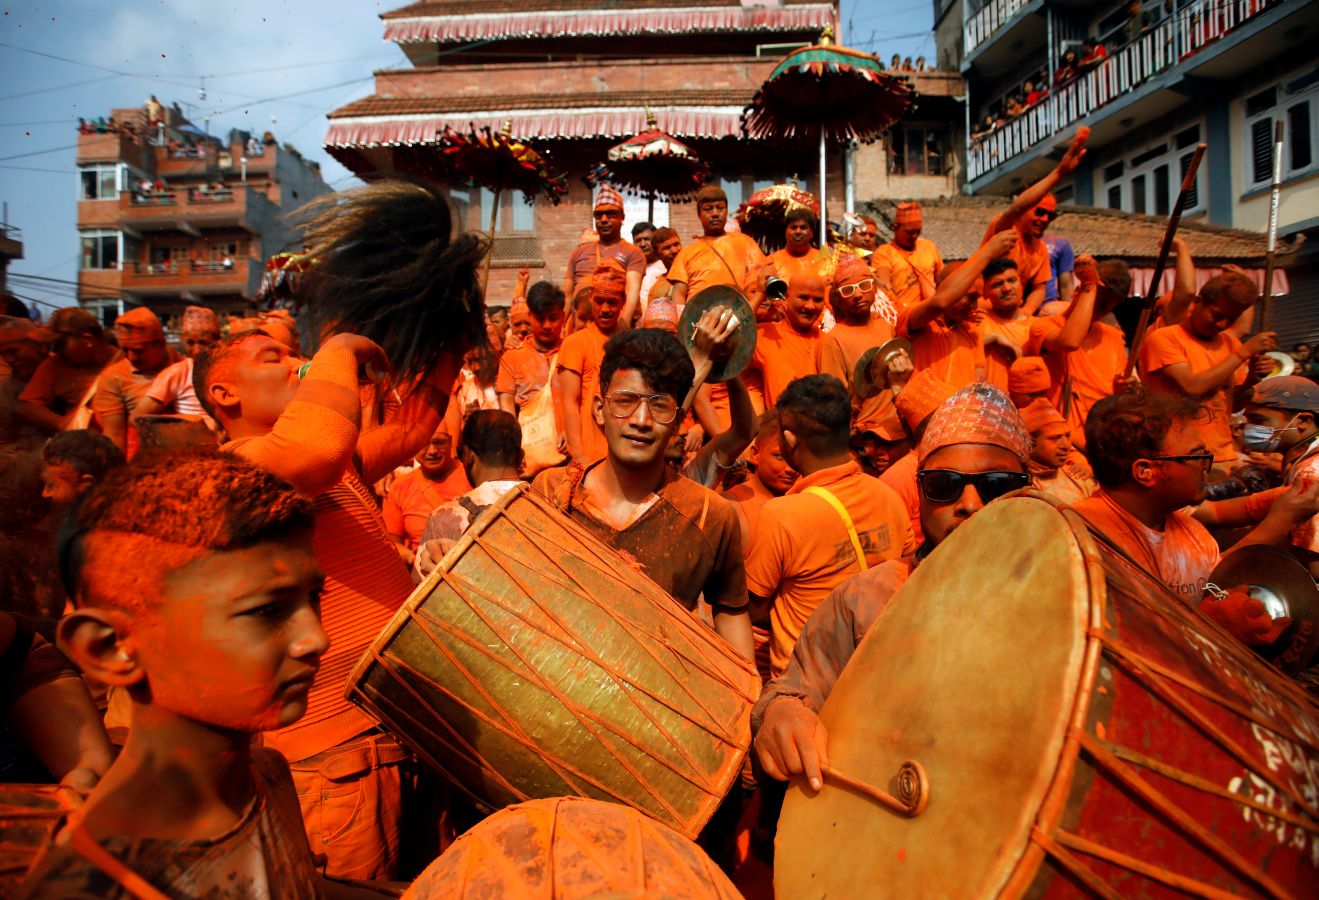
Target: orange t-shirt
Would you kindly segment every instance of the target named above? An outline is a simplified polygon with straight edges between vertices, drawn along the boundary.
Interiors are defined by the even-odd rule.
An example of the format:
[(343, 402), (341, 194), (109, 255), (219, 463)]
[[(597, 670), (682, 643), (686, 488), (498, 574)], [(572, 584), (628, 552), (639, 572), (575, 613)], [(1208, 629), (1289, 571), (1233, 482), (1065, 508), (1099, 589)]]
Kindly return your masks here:
[(603, 360), (604, 347), (610, 336), (605, 334), (592, 322), (582, 329), (569, 335), (563, 342), (557, 361), (557, 369), (577, 373), (581, 379), (581, 391), (579, 407), (580, 435), (582, 450), (585, 456), (583, 463), (593, 462), (604, 458), (607, 453), (607, 442), (593, 415), (593, 402), (601, 387), (599, 383), (600, 366)]
[[(1023, 235), (1009, 257), (1017, 263), (1023, 298), (1028, 297), (1034, 288), (1046, 284), (1051, 276), (1051, 269), (1048, 244), (1043, 240), (1029, 239)], [(1028, 239), (1032, 246), (1027, 246)]]
[[(894, 337), (894, 328), (883, 319), (873, 318), (864, 325), (838, 324), (820, 339), (818, 350), (818, 372), (838, 378), (851, 392), (856, 361), (869, 349), (881, 346)], [(884, 390), (864, 401), (851, 394), (853, 432), (861, 432), (884, 423), (893, 426), (896, 414), (892, 391)]]
[(749, 549), (751, 540), (755, 532), (761, 513), (766, 502), (775, 497), (759, 480), (756, 476), (752, 475), (744, 482), (720, 494), (732, 503), (742, 530), (742, 545), (744, 552)]
[(754, 355), (748, 369), (747, 387), (754, 397), (758, 392), (763, 400), (763, 408), (768, 409), (774, 405), (778, 397), (792, 380), (818, 372), (817, 351), (821, 338), (818, 328), (814, 328), (809, 335), (801, 335), (785, 322), (770, 322), (759, 327)]
[[(1006, 338), (1021, 347), (1024, 356), (1040, 356), (1044, 340), (1057, 330), (1050, 317), (1025, 316), (1005, 322), (999, 319), (991, 312), (986, 312), (978, 324), (982, 337), (993, 333)], [(985, 364), (985, 381), (1006, 393), (1008, 389), (1008, 374), (1013, 358), (1007, 350), (997, 345), (993, 345), (984, 348)]]
[(676, 258), (667, 276), (670, 282), (687, 284), (687, 301), (706, 287), (722, 284), (733, 285), (745, 292), (752, 281), (748, 276), (749, 270), (763, 266), (768, 260), (754, 240), (742, 233), (729, 233), (713, 239), (702, 237), (685, 246)]
[(914, 540), (918, 547), (925, 542), (920, 520), (920, 492), (917, 478), (918, 464), (917, 454), (914, 450), (909, 452), (893, 463), (879, 477), (880, 481), (895, 491), (901, 500), (908, 514)]
[(1101, 488), (1089, 497), (1074, 504), (1071, 508), (1083, 517), (1091, 527), (1119, 546), (1138, 565), (1154, 576), (1186, 604), (1198, 607), (1208, 578), (1220, 559), (1219, 548), (1207, 529), (1187, 512), (1179, 510), (1166, 517), (1164, 530), (1160, 532), (1146, 526), (1110, 498)]
[[(1073, 428), (1073, 444), (1081, 450), (1085, 449), (1084, 421), (1094, 404), (1113, 393), (1114, 379), (1122, 374), (1128, 359), (1124, 333), (1118, 328), (1103, 322), (1094, 322), (1078, 349), (1061, 354), (1042, 350), (1051, 378), (1049, 401), (1059, 410), (1063, 410), (1062, 393), (1064, 381), (1069, 374), (1072, 380), (1072, 405), (1067, 421)], [(1053, 316), (1044, 320), (1056, 322), (1061, 327), (1061, 317)]]
[(470, 491), (471, 487), (462, 465), (455, 462), (450, 471), (439, 482), (428, 479), (419, 467), (393, 483), (381, 507), (381, 513), (388, 532), (394, 538), (402, 537), (407, 547), (415, 551), (428, 518), (436, 508)]
[(943, 267), (943, 261), (935, 243), (924, 238), (918, 238), (914, 249), (909, 252), (890, 242), (880, 246), (871, 255), (870, 264), (882, 284), (888, 283), (887, 294), (900, 312), (914, 303), (929, 299), (935, 293), (938, 277)]
[(823, 251), (813, 248), (800, 257), (791, 255), (785, 247), (775, 252), (769, 256), (769, 260), (774, 266), (779, 277), (789, 281), (795, 276), (804, 272), (813, 273), (819, 275), (821, 269), (827, 258)]
[[(1188, 363), (1192, 372), (1202, 372), (1233, 356), (1242, 344), (1232, 333), (1224, 332), (1212, 340), (1204, 341), (1194, 336), (1181, 324), (1160, 328), (1148, 334), (1140, 349), (1139, 366), (1142, 379), (1156, 392), (1184, 396), (1182, 389), (1161, 370), (1176, 363)], [(1231, 433), (1232, 396), (1234, 387), (1244, 382), (1247, 374), (1244, 360), (1219, 387), (1196, 399), (1208, 412), (1208, 423), (1200, 423), (1200, 430), (1208, 447), (1214, 454), (1216, 466), (1235, 463), (1238, 454)]]
[(915, 369), (929, 369), (932, 374), (957, 390), (977, 381), (979, 370), (985, 366), (985, 357), (981, 334), (977, 326), (966, 320), (951, 328), (939, 316), (923, 329), (913, 334), (908, 329), (910, 307), (900, 312), (896, 329), (898, 336), (909, 338), (913, 343)]
[(748, 590), (759, 596), (774, 599), (771, 614), (771, 669), (776, 676), (785, 670), (797, 638), (811, 614), (838, 584), (862, 570), (843, 519), (827, 500), (804, 491), (817, 486), (830, 492), (850, 515), (868, 567), (913, 553), (915, 549), (907, 512), (898, 496), (880, 481), (862, 473), (854, 461), (803, 476), (785, 495), (765, 503), (747, 556), (746, 575)]
[(496, 384), (496, 394), (511, 394), (516, 407), (519, 411), (542, 391), (550, 376), (550, 361), (559, 351), (559, 347), (549, 351), (541, 351), (531, 339), (522, 347), (506, 351), (501, 355)]

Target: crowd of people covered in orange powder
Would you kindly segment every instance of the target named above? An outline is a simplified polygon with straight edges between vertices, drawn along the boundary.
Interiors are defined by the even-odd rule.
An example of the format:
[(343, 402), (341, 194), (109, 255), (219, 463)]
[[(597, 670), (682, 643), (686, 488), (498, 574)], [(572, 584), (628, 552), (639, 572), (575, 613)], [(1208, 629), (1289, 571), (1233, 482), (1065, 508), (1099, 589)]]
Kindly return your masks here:
[(420, 759), (416, 748), (346, 695), (356, 666), (415, 592), (440, 585), (480, 519), (515, 491), (530, 491), (624, 559), (759, 674), (745, 765), (696, 841), (703, 853), (748, 896), (765, 896), (785, 782), (820, 790), (829, 760), (820, 709), (861, 639), (930, 553), (991, 502), (1029, 488), (1071, 510), (1182, 603), (1253, 648), (1269, 644), (1287, 626), (1247, 594), (1205, 592), (1219, 558), (1236, 547), (1272, 546), (1319, 575), (1319, 389), (1308, 345), (1297, 349), (1294, 374), (1276, 375), (1276, 335), (1251, 327), (1261, 291), (1248, 274), (1230, 269), (1198, 286), (1188, 245), (1175, 242), (1175, 279), (1134, 353), (1113, 312), (1134, 299), (1125, 262), (1051, 251), (1047, 229), (1065, 211), (1052, 196), (1086, 154), (1082, 134), (1047, 175), (1004, 204), (967, 260), (949, 263), (925, 236), (919, 203), (898, 204), (885, 241), (871, 216), (845, 235), (827, 234), (810, 208), (788, 210), (779, 249), (769, 253), (731, 223), (727, 195), (709, 184), (694, 197), (702, 234), (625, 221), (622, 195), (606, 185), (594, 195), (593, 231), (551, 281), (521, 277), (509, 304), (481, 295), (482, 238), (453, 233), (446, 195), (426, 182), (388, 179), (313, 203), (304, 241), (314, 264), (290, 306), (229, 319), (198, 305), (167, 318), (139, 305), (107, 324), (81, 308), (63, 308), (36, 322), (14, 298), (0, 324), (0, 438), (4, 452), (0, 635), (5, 693), (4, 782), (54, 786), (68, 802), (32, 860), (17, 896), (288, 897), (396, 895), (490, 812)]

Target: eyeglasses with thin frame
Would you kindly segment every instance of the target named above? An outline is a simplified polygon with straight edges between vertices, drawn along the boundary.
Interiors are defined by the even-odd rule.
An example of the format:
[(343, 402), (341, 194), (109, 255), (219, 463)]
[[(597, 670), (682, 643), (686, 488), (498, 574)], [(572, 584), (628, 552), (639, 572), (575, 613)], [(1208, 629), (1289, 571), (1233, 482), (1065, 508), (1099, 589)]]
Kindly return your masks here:
[(667, 425), (673, 422), (678, 413), (678, 403), (672, 396), (665, 394), (657, 394), (645, 395), (630, 391), (616, 391), (605, 396), (604, 401), (612, 416), (619, 419), (625, 419), (633, 415), (641, 403), (645, 403), (653, 420), (659, 425)]
[(839, 295), (845, 299), (849, 299), (857, 295), (870, 292), (875, 287), (875, 280), (872, 278), (866, 278), (861, 281), (851, 285), (842, 285), (837, 288)]
[(1142, 457), (1150, 461), (1180, 462), (1189, 464), (1197, 463), (1206, 470), (1212, 467), (1214, 456), (1212, 452), (1202, 452), (1204, 453), (1178, 455), (1156, 456)]
[(1030, 486), (1030, 475), (1022, 472), (998, 471), (978, 473), (966, 473), (954, 470), (940, 469), (927, 469), (917, 473), (922, 495), (928, 501), (934, 503), (952, 503), (960, 498), (968, 484), (974, 486), (983, 503), (988, 503), (1010, 492)]

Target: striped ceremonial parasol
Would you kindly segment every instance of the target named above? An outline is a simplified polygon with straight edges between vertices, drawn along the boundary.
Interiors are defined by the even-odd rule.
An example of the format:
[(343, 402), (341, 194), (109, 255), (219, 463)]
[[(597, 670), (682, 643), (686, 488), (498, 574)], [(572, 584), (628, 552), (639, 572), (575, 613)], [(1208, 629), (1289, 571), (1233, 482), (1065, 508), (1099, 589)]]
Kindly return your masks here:
[(709, 166), (698, 158), (690, 147), (658, 128), (654, 113), (646, 109), (646, 130), (610, 148), (605, 162), (596, 166), (586, 179), (592, 184), (607, 183), (651, 200), (664, 199), (674, 203), (688, 201), (709, 176)]
[(807, 209), (818, 217), (820, 213), (820, 206), (815, 196), (794, 184), (778, 184), (756, 192), (745, 202), (740, 205), (735, 216), (743, 233), (753, 238), (764, 247), (770, 246), (776, 249), (783, 244), (786, 215), (797, 209)]
[(820, 146), (820, 200), (822, 231), (827, 212), (824, 187), (826, 142), (874, 141), (912, 108), (916, 96), (908, 81), (886, 73), (874, 55), (834, 44), (832, 28), (825, 28), (818, 44), (793, 51), (779, 63), (743, 113), (742, 129), (746, 137), (774, 141), (816, 137)]

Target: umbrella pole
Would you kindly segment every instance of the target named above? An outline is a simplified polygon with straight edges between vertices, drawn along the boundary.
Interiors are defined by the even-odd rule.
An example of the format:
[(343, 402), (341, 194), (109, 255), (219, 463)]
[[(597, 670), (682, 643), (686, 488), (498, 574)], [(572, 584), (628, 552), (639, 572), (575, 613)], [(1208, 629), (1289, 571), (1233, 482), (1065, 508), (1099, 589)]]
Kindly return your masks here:
[[(485, 298), (492, 261), (494, 245), (494, 241), (501, 191), (498, 187), (492, 191), (493, 196), (489, 230), (489, 247), (487, 252), (481, 286), (483, 299)], [(487, 300), (485, 305), (489, 305)]]
[(654, 196), (650, 195), (648, 198), (648, 208), (647, 221), (653, 225), (654, 221)]
[(829, 231), (826, 201), (826, 141), (824, 129), (821, 128), (819, 144), (819, 190), (820, 212), (820, 243), (822, 248), (828, 246)]

